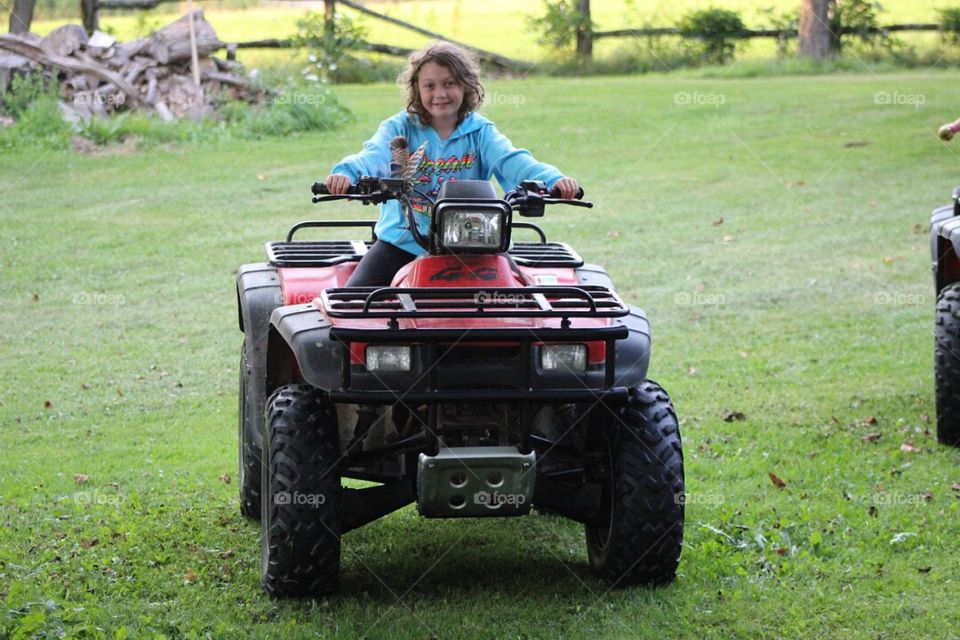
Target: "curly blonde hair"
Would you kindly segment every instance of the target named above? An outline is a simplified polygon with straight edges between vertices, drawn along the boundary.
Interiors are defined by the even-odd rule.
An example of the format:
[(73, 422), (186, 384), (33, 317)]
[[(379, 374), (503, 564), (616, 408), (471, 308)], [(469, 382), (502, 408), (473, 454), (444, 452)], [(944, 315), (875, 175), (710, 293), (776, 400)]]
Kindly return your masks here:
[(480, 71), (478, 63), (466, 50), (452, 43), (444, 41), (434, 41), (409, 56), (408, 63), (398, 78), (398, 82), (406, 92), (407, 104), (406, 109), (408, 113), (416, 114), (423, 124), (430, 124), (431, 116), (421, 101), (418, 85), (419, 72), (426, 63), (433, 62), (448, 69), (464, 90), (464, 97), (458, 113), (458, 124), (470, 113), (475, 110), (483, 103), (484, 91), (480, 81)]

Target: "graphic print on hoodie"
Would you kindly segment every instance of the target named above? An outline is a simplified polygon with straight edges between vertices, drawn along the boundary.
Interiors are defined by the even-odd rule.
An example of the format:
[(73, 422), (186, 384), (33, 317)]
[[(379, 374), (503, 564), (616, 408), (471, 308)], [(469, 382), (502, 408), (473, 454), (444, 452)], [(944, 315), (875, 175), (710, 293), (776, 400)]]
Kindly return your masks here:
[[(528, 150), (515, 148), (507, 137), (501, 134), (490, 120), (476, 113), (469, 113), (446, 140), (441, 140), (433, 128), (420, 123), (418, 116), (404, 111), (382, 122), (374, 136), (364, 143), (361, 152), (346, 157), (331, 170), (332, 174), (345, 174), (354, 182), (362, 176), (389, 177), (391, 157), (389, 143), (395, 136), (405, 136), (409, 149), (416, 149), (426, 142), (425, 153), (413, 178), (419, 191), (435, 199), (443, 182), (465, 179), (488, 180), (494, 176), (504, 190), (512, 189), (524, 180), (542, 180), (550, 187), (563, 176), (555, 166), (536, 161)], [(427, 253), (412, 237), (399, 202), (393, 200), (382, 204), (375, 232), (378, 238), (414, 255), (423, 255)], [(430, 220), (426, 213), (430, 204), (422, 199), (414, 203), (418, 227), (424, 234), (428, 233)]]

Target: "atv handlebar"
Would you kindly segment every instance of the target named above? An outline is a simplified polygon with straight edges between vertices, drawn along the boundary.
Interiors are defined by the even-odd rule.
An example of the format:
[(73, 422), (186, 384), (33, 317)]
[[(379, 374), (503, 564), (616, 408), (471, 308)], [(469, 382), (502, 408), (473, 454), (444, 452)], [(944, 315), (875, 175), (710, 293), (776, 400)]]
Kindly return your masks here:
[[(319, 196), (331, 195), (325, 183), (323, 182), (316, 182), (312, 185), (311, 189), (312, 195)], [(356, 184), (351, 184), (346, 193), (350, 195), (358, 193)], [(337, 193), (332, 195), (338, 195)]]
[[(410, 183), (403, 180), (372, 177), (365, 176), (358, 179), (357, 183), (350, 186), (345, 194), (331, 194), (324, 182), (315, 182), (311, 188), (314, 203), (336, 200), (359, 200), (366, 204), (377, 204), (395, 199), (404, 202), (414, 190)], [(578, 189), (574, 199), (564, 199), (559, 197), (559, 189), (547, 189), (543, 181), (524, 181), (517, 187), (505, 193), (504, 200), (522, 216), (539, 217), (544, 215), (545, 204), (566, 204), (588, 208), (594, 207), (591, 202), (583, 201), (584, 191), (582, 187)]]

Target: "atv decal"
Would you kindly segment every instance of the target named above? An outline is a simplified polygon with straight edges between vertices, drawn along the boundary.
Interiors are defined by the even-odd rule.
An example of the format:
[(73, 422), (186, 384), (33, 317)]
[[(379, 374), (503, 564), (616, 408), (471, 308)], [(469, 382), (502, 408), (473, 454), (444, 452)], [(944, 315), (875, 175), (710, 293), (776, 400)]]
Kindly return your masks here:
[(434, 173), (450, 173), (472, 168), (474, 164), (476, 156), (475, 151), (469, 151), (459, 158), (452, 156), (445, 158), (429, 159), (425, 157), (418, 166), (417, 172), (424, 175), (430, 175)]
[(481, 267), (472, 270), (468, 270), (462, 266), (451, 266), (440, 270), (431, 276), (429, 281), (455, 281), (463, 279), (471, 280), (492, 281), (497, 279), (499, 272), (496, 267)]

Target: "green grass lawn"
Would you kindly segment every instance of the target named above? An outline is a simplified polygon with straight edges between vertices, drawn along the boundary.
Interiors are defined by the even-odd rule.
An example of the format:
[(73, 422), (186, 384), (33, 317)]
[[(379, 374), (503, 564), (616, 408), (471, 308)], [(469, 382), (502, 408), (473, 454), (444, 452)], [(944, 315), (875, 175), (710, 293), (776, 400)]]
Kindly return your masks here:
[[(525, 2), (519, 11), (515, 0), (485, 0), (481, 3), (462, 0), (423, 0), (399, 2), (395, 0), (373, 0), (365, 4), (370, 8), (460, 41), (518, 59), (541, 61), (551, 52), (536, 42), (536, 35), (527, 29), (525, 16), (543, 13), (542, 2)], [(321, 3), (300, 6), (264, 2), (258, 7), (238, 9), (203, 3), (205, 14), (223, 41), (230, 42), (289, 37), (296, 32), (296, 21), (310, 10), (322, 11)], [(674, 26), (681, 15), (704, 6), (695, 0), (678, 0), (667, 4), (650, 0), (593, 1), (591, 11), (597, 30)], [(185, 10), (185, 4), (164, 6), (148, 12), (104, 12), (100, 23), (122, 40), (132, 39), (172, 20)], [(890, 0), (882, 3), (881, 24), (938, 22), (937, 10), (948, 5), (941, 0)], [(795, 0), (724, 0), (711, 5), (737, 10), (749, 28), (771, 27), (768, 8), (779, 14), (795, 10), (799, 3)], [(369, 41), (413, 48), (421, 47), (428, 39), (403, 28), (342, 8), (344, 13), (358, 19), (369, 30)], [(266, 50), (243, 50), (239, 58), (250, 65), (274, 64), (291, 59), (292, 53)], [(747, 59), (764, 59), (776, 55), (772, 39), (753, 39), (743, 46), (739, 57)], [(597, 41), (596, 54), (600, 59), (619, 50), (629, 50), (636, 40), (616, 38)], [(43, 34), (62, 24), (79, 21), (79, 14), (72, 20), (45, 20), (34, 23), (33, 31)], [(908, 34), (900, 37), (906, 42), (918, 46), (929, 46), (937, 40), (931, 34)]]
[(262, 242), (280, 238), (291, 223), (314, 216), (361, 216), (371, 211), (346, 204), (318, 209), (309, 204), (308, 186), (401, 106), (395, 86), (339, 87), (336, 93), (357, 115), (351, 125), (330, 133), (90, 156), (41, 149), (3, 149), (0, 167), (0, 637), (102, 637), (645, 638), (678, 637), (719, 638), (956, 638), (960, 564), (960, 452), (937, 446), (933, 435), (933, 295), (926, 232), (930, 209), (947, 201), (957, 178), (958, 149), (935, 140), (936, 125), (957, 115), (960, 73), (918, 73), (725, 80), (662, 76), (491, 81), (488, 92), (502, 97), (486, 111), (514, 141), (580, 179), (597, 208), (590, 211), (553, 209), (542, 222), (550, 237), (569, 241), (589, 261), (607, 265), (626, 300), (646, 308), (655, 334), (651, 376), (671, 391), (683, 425), (689, 498), (684, 551), (676, 584), (662, 589), (609, 590), (588, 572), (581, 527), (547, 516), (478, 521), (426, 521), (411, 507), (345, 537), (341, 595), (317, 601), (273, 601), (259, 589), (259, 530), (239, 515), (236, 494), (236, 369), (241, 337), (236, 325), (234, 272), (238, 264), (263, 260)]

